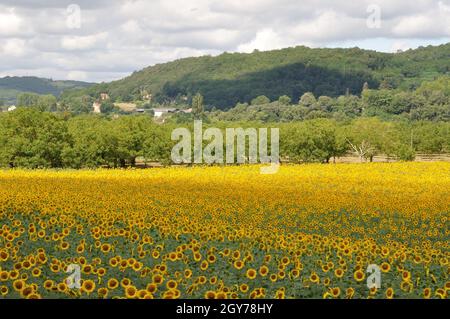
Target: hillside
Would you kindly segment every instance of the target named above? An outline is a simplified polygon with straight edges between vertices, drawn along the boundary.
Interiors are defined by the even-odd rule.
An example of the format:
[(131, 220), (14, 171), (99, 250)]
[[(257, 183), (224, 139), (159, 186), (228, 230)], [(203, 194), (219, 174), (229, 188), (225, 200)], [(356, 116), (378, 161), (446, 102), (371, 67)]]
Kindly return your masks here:
[(97, 85), (75, 94), (87, 94), (94, 96), (103, 91), (108, 92), (112, 98), (127, 101), (139, 99), (143, 89), (152, 94), (154, 101), (161, 103), (185, 96), (189, 98), (197, 92), (203, 94), (207, 105), (225, 109), (232, 107), (238, 102), (247, 102), (259, 95), (265, 95), (273, 100), (282, 95), (289, 95), (294, 101), (305, 92), (313, 92), (316, 96), (327, 95), (333, 97), (347, 93), (360, 94), (364, 82), (368, 82), (370, 88), (378, 88), (381, 82), (386, 86), (407, 90), (416, 88), (425, 80), (431, 80), (442, 74), (450, 74), (450, 43), (439, 46), (430, 46), (395, 54), (375, 52), (356, 48), (346, 49), (311, 49), (304, 46), (272, 51), (262, 52), (256, 51), (250, 54), (236, 53), (225, 53), (216, 57), (207, 56), (182, 59), (172, 62), (148, 67), (121, 80)]
[(77, 89), (89, 87), (93, 84), (91, 83), (76, 81), (54, 81), (49, 79), (34, 77), (5, 77), (0, 79), (0, 101), (6, 104), (16, 104), (16, 98), (18, 93), (27, 92), (41, 94), (50, 94), (58, 96), (65, 90), (72, 89)]

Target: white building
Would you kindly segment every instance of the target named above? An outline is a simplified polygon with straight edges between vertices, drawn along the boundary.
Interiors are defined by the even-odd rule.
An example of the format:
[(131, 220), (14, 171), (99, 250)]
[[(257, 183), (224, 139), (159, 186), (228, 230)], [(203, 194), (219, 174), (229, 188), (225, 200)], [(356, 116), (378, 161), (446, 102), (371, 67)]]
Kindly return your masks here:
[(11, 105), (13, 106), (9, 106), (7, 110), (8, 112), (13, 111), (17, 109), (15, 105)]
[(93, 104), (93, 112), (96, 113), (101, 113), (101, 103), (97, 101), (96, 100)]
[(153, 109), (154, 113), (154, 117), (159, 118), (163, 116), (165, 114), (169, 113), (173, 113), (177, 111), (177, 109), (175, 108), (156, 108), (158, 109)]

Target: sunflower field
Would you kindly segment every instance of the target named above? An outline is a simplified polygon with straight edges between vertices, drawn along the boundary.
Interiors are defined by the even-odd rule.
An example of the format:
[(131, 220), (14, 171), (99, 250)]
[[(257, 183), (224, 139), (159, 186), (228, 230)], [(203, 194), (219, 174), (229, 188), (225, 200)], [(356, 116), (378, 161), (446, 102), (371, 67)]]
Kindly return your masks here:
[[(145, 170), (46, 171), (0, 170), (0, 298), (340, 298), (448, 298), (450, 286), (449, 218), (450, 212), (450, 163), (374, 163), (370, 164), (304, 165), (282, 166), (276, 175), (260, 175), (258, 166), (162, 168)], [(380, 287), (367, 286), (369, 264), (378, 267), (380, 274)], [(80, 280), (70, 277), (78, 266)]]

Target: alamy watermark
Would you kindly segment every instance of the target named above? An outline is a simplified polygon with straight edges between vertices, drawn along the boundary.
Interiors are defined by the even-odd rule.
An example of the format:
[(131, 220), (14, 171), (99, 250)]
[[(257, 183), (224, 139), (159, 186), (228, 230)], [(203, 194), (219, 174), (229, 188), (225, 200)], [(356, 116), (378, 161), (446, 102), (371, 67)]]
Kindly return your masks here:
[(380, 29), (381, 27), (381, 8), (379, 5), (375, 4), (370, 4), (367, 8), (367, 10), (366, 10), (369, 15), (366, 20), (366, 26), (370, 29)]
[(67, 28), (72, 29), (80, 29), (81, 27), (81, 9), (79, 5), (75, 4), (70, 4), (66, 9), (66, 24)]
[(66, 273), (70, 273), (70, 274), (66, 279), (66, 285), (67, 285), (69, 289), (80, 289), (81, 287), (81, 269), (79, 265), (75, 264), (70, 264), (67, 268)]
[(369, 265), (366, 271), (366, 272), (370, 274), (367, 278), (367, 287), (370, 289), (374, 288), (379, 289), (381, 288), (381, 270), (379, 266), (374, 264), (370, 264), (372, 265)]
[[(190, 130), (186, 128), (177, 128), (172, 131), (171, 138), (174, 141), (180, 140), (173, 148), (171, 154), (172, 161), (176, 164), (189, 164), (193, 163), (198, 164), (204, 163), (209, 164), (232, 164), (236, 163), (241, 164), (247, 163), (252, 164), (262, 163), (263, 164), (270, 164), (270, 166), (261, 167), (260, 174), (274, 174), (278, 172), (280, 163), (279, 156), (279, 128), (270, 128), (270, 156), (268, 153), (269, 142), (268, 137), (268, 128), (225, 128), (225, 140), (221, 129), (217, 128), (208, 128), (203, 133), (203, 126), (202, 121), (194, 121), (194, 131), (193, 138)], [(209, 141), (209, 144), (203, 147), (203, 141)], [(193, 141), (193, 151), (192, 148), (192, 139)], [(225, 155), (224, 152), (224, 144), (225, 146)]]

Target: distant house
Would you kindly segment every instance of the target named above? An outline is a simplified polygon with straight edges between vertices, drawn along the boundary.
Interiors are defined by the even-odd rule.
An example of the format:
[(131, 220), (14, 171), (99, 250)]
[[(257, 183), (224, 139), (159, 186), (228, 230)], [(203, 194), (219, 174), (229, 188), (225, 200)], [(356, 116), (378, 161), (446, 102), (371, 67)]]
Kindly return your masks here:
[(16, 110), (18, 108), (14, 105), (10, 106), (7, 108), (7, 110), (8, 112)]
[(153, 109), (154, 113), (154, 117), (156, 118), (160, 118), (161, 117), (165, 114), (172, 113), (174, 113), (178, 111), (176, 108), (155, 108), (157, 109)]
[(141, 96), (144, 101), (151, 101), (152, 99), (152, 94), (145, 90), (142, 90), (141, 92)]
[(135, 109), (135, 112), (138, 113), (145, 113), (146, 111), (146, 110), (142, 108), (139, 108)]
[(100, 93), (100, 100), (103, 101), (108, 100), (110, 98), (108, 94), (109, 93)]
[(101, 103), (97, 101), (95, 101), (92, 106), (93, 108), (93, 112), (96, 113), (101, 113)]

